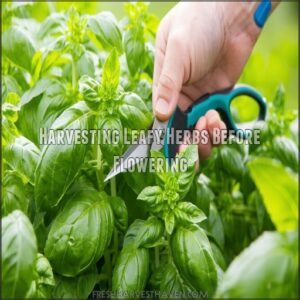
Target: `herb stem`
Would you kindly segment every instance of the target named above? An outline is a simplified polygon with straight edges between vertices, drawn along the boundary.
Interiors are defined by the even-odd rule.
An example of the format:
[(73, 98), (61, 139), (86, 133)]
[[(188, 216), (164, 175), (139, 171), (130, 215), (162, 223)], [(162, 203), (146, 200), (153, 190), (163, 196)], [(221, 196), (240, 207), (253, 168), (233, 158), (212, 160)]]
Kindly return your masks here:
[(160, 256), (159, 250), (159, 246), (158, 246), (156, 247), (155, 248), (155, 267), (158, 268), (159, 268), (160, 263), (160, 259), (159, 254)]
[(76, 63), (74, 57), (72, 59), (72, 85), (73, 91), (77, 91), (77, 76)]
[(170, 236), (171, 235), (167, 234), (168, 247), (169, 257), (168, 258), (169, 262), (172, 262), (172, 253), (170, 240)]
[(99, 282), (108, 280), (108, 278), (107, 274), (99, 274), (98, 277), (97, 281)]
[(116, 195), (117, 197), (116, 182), (116, 178), (114, 177), (112, 178), (111, 178), (110, 182), (111, 192), (111, 196), (115, 197)]
[(111, 289), (112, 285), (112, 271), (111, 260), (110, 253), (109, 249), (107, 249), (104, 254), (105, 263), (107, 278), (108, 276), (108, 286), (109, 290)]
[(117, 259), (118, 253), (118, 242), (119, 244), (118, 237), (118, 231), (115, 227), (114, 231), (113, 242), (113, 250), (114, 254), (113, 261), (113, 265), (115, 264)]
[[(118, 252), (118, 243), (119, 245), (118, 236), (118, 231), (115, 227), (114, 231), (113, 242), (113, 251), (114, 255), (113, 260), (113, 264), (115, 264), (117, 258)], [(113, 197), (117, 196), (116, 182), (116, 178), (114, 177), (110, 180), (111, 196)]]
[(103, 188), (103, 180), (102, 163), (102, 152), (100, 147), (101, 146), (96, 143), (95, 146), (96, 148), (95, 155), (97, 163), (96, 164), (96, 176), (99, 190), (101, 191)]

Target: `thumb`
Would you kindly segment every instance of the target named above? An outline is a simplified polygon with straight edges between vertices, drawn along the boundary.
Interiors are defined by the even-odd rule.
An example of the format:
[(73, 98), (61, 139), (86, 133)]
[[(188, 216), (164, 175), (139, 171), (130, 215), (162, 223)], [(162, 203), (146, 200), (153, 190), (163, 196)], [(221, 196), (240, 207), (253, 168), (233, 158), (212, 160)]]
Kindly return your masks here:
[(169, 38), (167, 45), (166, 52), (164, 57), (163, 66), (160, 74), (158, 74), (158, 80), (157, 85), (153, 96), (154, 112), (157, 118), (162, 121), (165, 121), (169, 119), (175, 110), (178, 102), (180, 92), (182, 87), (184, 74), (184, 66), (183, 59), (184, 55), (182, 53), (181, 48), (182, 43), (179, 42), (179, 39)]

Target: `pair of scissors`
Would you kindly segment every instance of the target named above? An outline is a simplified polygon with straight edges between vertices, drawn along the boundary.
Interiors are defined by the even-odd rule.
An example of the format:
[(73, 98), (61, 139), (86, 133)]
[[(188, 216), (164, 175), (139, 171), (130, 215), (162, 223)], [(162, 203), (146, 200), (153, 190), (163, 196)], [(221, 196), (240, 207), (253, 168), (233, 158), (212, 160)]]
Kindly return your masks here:
[(168, 122), (161, 122), (155, 118), (152, 126), (152, 130), (158, 130), (161, 132), (165, 132), (164, 143), (159, 143), (154, 139), (147, 139), (147, 143), (132, 145), (124, 154), (119, 163), (115, 164), (110, 172), (105, 179), (105, 182), (120, 173), (125, 172), (128, 168), (127, 160), (133, 159), (131, 165), (137, 164), (145, 158), (149, 157), (150, 150), (159, 150), (163, 149), (164, 154), (167, 159), (171, 159), (175, 157), (178, 150), (178, 144), (172, 144), (167, 142), (168, 140), (167, 135), (173, 128), (173, 131), (180, 130), (192, 129), (200, 118), (206, 114), (209, 110), (217, 110), (228, 129), (236, 133), (241, 130), (234, 121), (230, 108), (232, 100), (240, 96), (247, 96), (253, 99), (258, 105), (259, 109), (258, 120), (265, 120), (267, 109), (266, 100), (260, 93), (250, 86), (244, 85), (237, 85), (234, 87), (223, 91), (205, 95), (196, 100), (184, 113), (178, 106)]

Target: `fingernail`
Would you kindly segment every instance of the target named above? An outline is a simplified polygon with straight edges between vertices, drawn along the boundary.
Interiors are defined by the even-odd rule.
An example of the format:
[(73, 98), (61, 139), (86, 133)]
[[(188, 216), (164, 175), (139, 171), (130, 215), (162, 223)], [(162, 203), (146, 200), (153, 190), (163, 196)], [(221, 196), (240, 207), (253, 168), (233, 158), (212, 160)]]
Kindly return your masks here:
[(160, 114), (165, 115), (167, 114), (169, 109), (169, 105), (167, 101), (165, 99), (161, 98), (159, 98), (156, 103), (155, 107), (155, 111)]

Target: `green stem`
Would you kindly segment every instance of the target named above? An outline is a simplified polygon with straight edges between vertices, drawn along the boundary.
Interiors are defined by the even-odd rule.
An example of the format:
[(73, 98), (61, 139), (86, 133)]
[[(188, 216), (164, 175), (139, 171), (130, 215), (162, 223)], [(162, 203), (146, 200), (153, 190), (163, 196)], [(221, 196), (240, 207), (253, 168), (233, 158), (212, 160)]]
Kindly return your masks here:
[[(113, 244), (113, 251), (114, 255), (113, 260), (113, 264), (115, 263), (118, 255), (118, 248), (119, 244), (118, 237), (118, 231), (115, 227), (114, 231)], [(116, 179), (114, 176), (110, 181), (111, 195), (113, 197), (117, 196)]]
[(158, 268), (159, 268), (160, 262), (160, 258), (159, 254), (160, 256), (159, 250), (159, 246), (158, 246), (156, 247), (155, 248), (155, 267)]
[(108, 286), (109, 290), (111, 290), (112, 284), (112, 269), (110, 253), (109, 249), (107, 249), (104, 254), (105, 264), (106, 268), (106, 272), (108, 279)]
[(77, 68), (76, 63), (74, 58), (72, 58), (72, 85), (73, 91), (77, 91)]
[(116, 186), (116, 178), (114, 177), (110, 180), (111, 192), (111, 196), (115, 197), (117, 195)]
[(167, 234), (168, 247), (169, 253), (169, 259), (168, 257), (170, 263), (171, 261), (172, 263), (172, 253), (170, 240), (170, 236), (171, 235)]
[(117, 258), (119, 249), (118, 246), (119, 242), (118, 237), (118, 231), (115, 227), (114, 231), (113, 242), (113, 251), (114, 255), (112, 264), (115, 265)]
[(96, 166), (96, 176), (99, 190), (101, 191), (103, 188), (103, 180), (102, 163), (102, 154), (101, 150), (100, 145), (97, 144), (99, 143), (96, 143), (94, 149), (95, 149), (94, 154), (95, 152), (94, 157), (95, 155), (97, 163)]
[(108, 278), (107, 274), (99, 274), (97, 278), (98, 283), (99, 282), (108, 280)]

